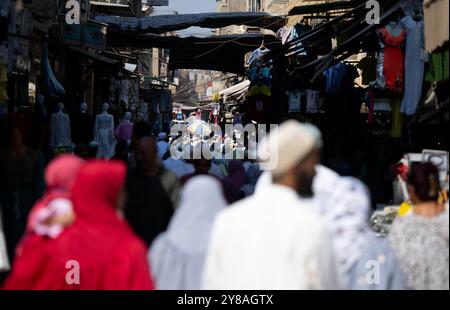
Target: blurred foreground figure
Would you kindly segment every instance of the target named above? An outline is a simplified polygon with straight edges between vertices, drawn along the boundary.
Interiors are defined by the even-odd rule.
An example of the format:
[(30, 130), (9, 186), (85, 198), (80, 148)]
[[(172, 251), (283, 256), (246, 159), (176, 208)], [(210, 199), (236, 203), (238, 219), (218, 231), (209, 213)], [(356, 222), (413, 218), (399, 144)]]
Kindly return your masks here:
[(16, 124), (17, 120), (12, 120), (7, 128), (6, 136), (8, 140), (6, 148), (0, 148), (0, 206), (1, 210), (9, 260), (13, 261), (15, 249), (26, 228), (27, 218), (30, 211), (35, 201), (41, 197), (44, 192), (45, 187), (44, 178), (44, 158), (42, 153), (25, 145), (24, 140), (26, 136), (21, 128)]
[(403, 217), (396, 219), (391, 228), (388, 237), (406, 275), (407, 279), (407, 284), (410, 289), (425, 290), (449, 290), (449, 210), (442, 204), (438, 203), (438, 197), (440, 189), (438, 170), (432, 163), (413, 163), (408, 178), (408, 188), (413, 205), (412, 212)]
[(181, 198), (181, 204), (175, 213), (166, 232), (159, 235), (155, 240), (150, 250), (149, 259), (155, 281), (156, 288), (163, 290), (195, 290), (200, 288), (203, 266), (213, 221), (217, 213), (226, 207), (227, 203), (224, 198), (221, 184), (215, 177), (206, 176), (197, 176), (188, 181), (182, 191)]
[(126, 185), (128, 196), (127, 206), (125, 210), (126, 217), (133, 229), (146, 243), (149, 246), (157, 235), (166, 230), (168, 224), (178, 203), (179, 195), (179, 182), (175, 174), (167, 170), (159, 163), (157, 155), (157, 148), (155, 139), (150, 136), (145, 136), (135, 140), (135, 157), (137, 166), (128, 170)]
[(46, 191), (43, 196), (33, 207), (28, 218), (27, 233), (34, 233), (41, 236), (46, 236), (51, 238), (55, 238), (63, 231), (64, 227), (73, 223), (74, 219), (74, 214), (73, 205), (71, 199), (71, 190), (77, 176), (84, 164), (83, 160), (75, 156), (69, 155), (62, 155), (51, 162), (46, 168), (45, 173)]
[[(259, 145), (259, 158), (278, 159), (275, 169), (271, 170), (273, 184), (257, 189), (254, 195), (234, 204), (229, 208), (219, 213), (214, 224), (205, 265), (202, 288), (207, 289), (336, 289), (340, 287), (333, 256), (331, 243), (325, 226), (309, 207), (309, 202), (301, 200), (300, 197), (310, 197), (312, 193), (312, 184), (315, 173), (314, 167), (318, 159), (314, 149), (314, 137), (297, 121), (288, 121), (280, 126), (279, 130), (270, 134), (269, 138)], [(269, 165), (263, 162), (263, 168), (270, 169)], [(300, 141), (294, 145), (292, 141)]]
[[(320, 164), (315, 167), (317, 172), (313, 185), (315, 208), (315, 212), (323, 219), (330, 231), (334, 250), (337, 260), (339, 273), (345, 284), (345, 289), (360, 290), (380, 290), (405, 289), (405, 278), (391, 248), (384, 238), (378, 238), (368, 225), (371, 203), (369, 191), (363, 183), (356, 178), (348, 177), (342, 177), (330, 169)], [(320, 152), (323, 145), (320, 129), (310, 124), (304, 124), (305, 128), (316, 138), (316, 149)], [(375, 270), (379, 273), (369, 273)]]
[(10, 277), (6, 281), (4, 289), (107, 290), (147, 290), (153, 288), (149, 270), (146, 260), (146, 250), (144, 245), (134, 234), (126, 222), (119, 214), (119, 209), (123, 207), (125, 194), (121, 190), (125, 177), (126, 169), (125, 165), (117, 162), (101, 162), (93, 161), (85, 165), (79, 173), (72, 190), (72, 198), (76, 218), (72, 226), (67, 226), (59, 236), (54, 239), (33, 234), (28, 234), (20, 244)]

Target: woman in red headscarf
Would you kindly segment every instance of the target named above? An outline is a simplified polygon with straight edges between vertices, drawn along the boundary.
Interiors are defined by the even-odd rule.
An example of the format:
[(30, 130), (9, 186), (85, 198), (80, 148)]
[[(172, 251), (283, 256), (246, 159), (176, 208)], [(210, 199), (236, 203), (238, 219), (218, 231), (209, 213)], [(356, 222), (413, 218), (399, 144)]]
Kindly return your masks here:
[(146, 259), (146, 248), (142, 241), (136, 237), (118, 210), (124, 203), (124, 193), (122, 189), (126, 171), (125, 165), (118, 162), (110, 162), (94, 161), (86, 164), (79, 173), (72, 190), (72, 199), (76, 218), (73, 225), (66, 227), (60, 235), (54, 239), (34, 234), (29, 234), (23, 239), (18, 251), (11, 275), (6, 281), (4, 289), (38, 289), (99, 290), (145, 290), (154, 289)]
[(79, 157), (71, 155), (62, 155), (51, 162), (47, 167), (45, 171), (45, 181), (47, 189), (44, 195), (33, 207), (28, 218), (27, 229), (27, 233), (34, 233), (43, 236), (47, 236), (51, 238), (55, 238), (63, 231), (64, 227), (73, 223), (74, 217), (74, 212), (70, 196), (73, 185), (78, 174), (85, 162)]

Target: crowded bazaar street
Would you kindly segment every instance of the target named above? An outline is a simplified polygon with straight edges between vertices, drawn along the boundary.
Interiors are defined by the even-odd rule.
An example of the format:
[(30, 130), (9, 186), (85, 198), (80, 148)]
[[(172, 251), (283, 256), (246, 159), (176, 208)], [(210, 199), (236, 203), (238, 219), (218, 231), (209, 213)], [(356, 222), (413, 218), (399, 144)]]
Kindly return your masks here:
[(222, 295), (222, 299), (186, 293), (194, 291), (235, 290), (449, 290), (449, 13), (449, 0), (324, 1), (268, 0), (0, 0), (0, 290), (21, 290), (182, 291), (171, 304), (279, 304), (281, 297), (267, 293), (259, 295)]

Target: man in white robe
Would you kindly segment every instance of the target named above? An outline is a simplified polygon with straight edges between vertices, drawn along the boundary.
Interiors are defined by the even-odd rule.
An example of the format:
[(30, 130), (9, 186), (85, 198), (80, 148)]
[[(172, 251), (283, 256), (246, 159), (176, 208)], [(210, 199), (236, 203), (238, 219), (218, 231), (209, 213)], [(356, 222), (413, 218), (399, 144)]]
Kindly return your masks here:
[[(203, 276), (203, 289), (245, 290), (314, 289), (338, 289), (342, 286), (338, 277), (328, 230), (319, 218), (311, 209), (312, 200), (300, 199), (312, 196), (312, 183), (315, 173), (314, 167), (318, 160), (318, 156), (315, 152), (315, 139), (299, 122), (289, 121), (281, 125), (277, 133), (271, 133), (266, 141), (260, 143), (259, 154), (261, 158), (269, 145), (269, 158), (278, 157), (278, 165), (271, 171), (273, 182), (258, 188), (254, 195), (238, 202), (219, 213), (214, 224), (208, 250)], [(268, 166), (262, 163), (263, 168)]]

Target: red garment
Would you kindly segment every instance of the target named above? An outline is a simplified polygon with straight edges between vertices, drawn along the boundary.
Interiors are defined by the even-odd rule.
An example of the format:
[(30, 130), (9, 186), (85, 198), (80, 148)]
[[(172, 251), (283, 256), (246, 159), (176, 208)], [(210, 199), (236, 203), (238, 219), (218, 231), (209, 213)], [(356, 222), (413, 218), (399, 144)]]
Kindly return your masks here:
[[(42, 238), (33, 234), (27, 235), (22, 241), (18, 249), (18, 254), (10, 276), (6, 281), (3, 289), (100, 290), (148, 290), (154, 287), (151, 279), (146, 257), (146, 249), (144, 244), (132, 231), (124, 219), (118, 216), (115, 206), (118, 193), (125, 179), (126, 166), (119, 162), (112, 162), (93, 161), (85, 165), (81, 170), (73, 187), (72, 194), (76, 219), (73, 225), (65, 229), (63, 233), (55, 239)], [(77, 269), (67, 263), (77, 261), (79, 268), (79, 284), (70, 284), (70, 276)]]
[(386, 27), (382, 27), (379, 31), (385, 45), (384, 50), (384, 74), (386, 82), (386, 88), (396, 92), (403, 93), (404, 89), (404, 53), (403, 48), (406, 38), (406, 32), (402, 30), (397, 37), (392, 36), (388, 31)]

